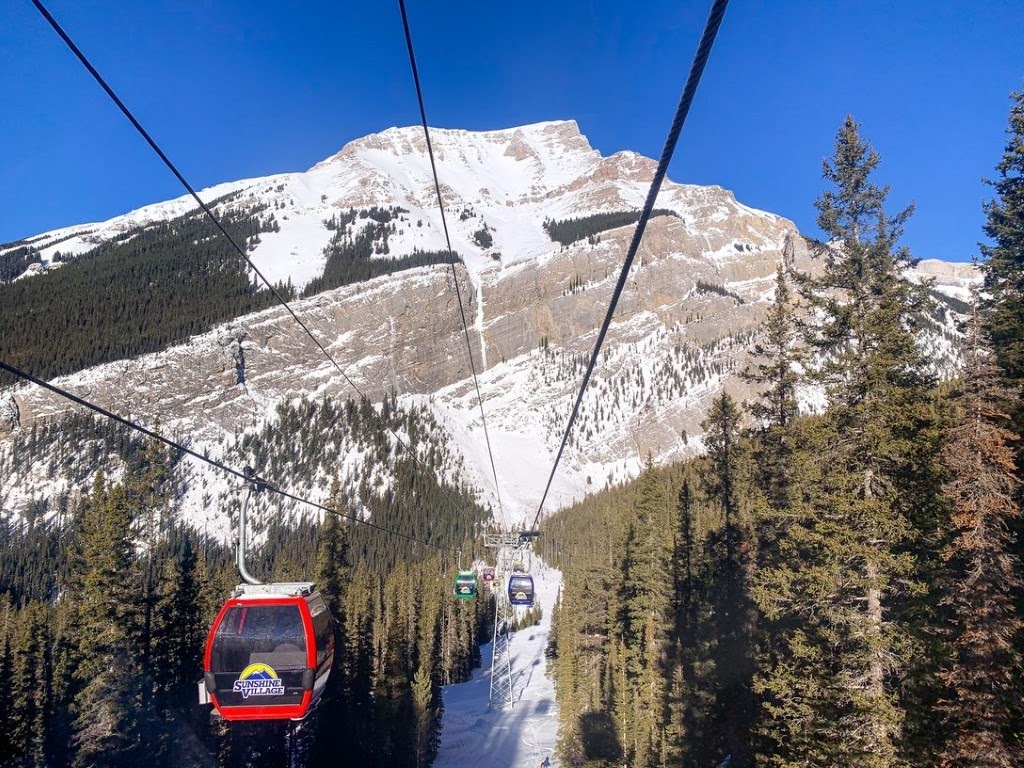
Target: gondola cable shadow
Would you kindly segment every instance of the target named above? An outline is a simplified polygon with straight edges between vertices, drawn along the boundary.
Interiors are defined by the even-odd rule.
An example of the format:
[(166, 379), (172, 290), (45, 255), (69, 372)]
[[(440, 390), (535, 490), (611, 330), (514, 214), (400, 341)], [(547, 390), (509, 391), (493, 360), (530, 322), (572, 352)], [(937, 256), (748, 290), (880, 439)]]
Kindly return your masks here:
[(611, 715), (604, 711), (591, 711), (582, 713), (579, 717), (579, 730), (582, 744), (583, 758), (587, 761), (605, 761), (611, 764), (616, 764), (622, 757), (622, 748), (617, 731), (616, 725)]

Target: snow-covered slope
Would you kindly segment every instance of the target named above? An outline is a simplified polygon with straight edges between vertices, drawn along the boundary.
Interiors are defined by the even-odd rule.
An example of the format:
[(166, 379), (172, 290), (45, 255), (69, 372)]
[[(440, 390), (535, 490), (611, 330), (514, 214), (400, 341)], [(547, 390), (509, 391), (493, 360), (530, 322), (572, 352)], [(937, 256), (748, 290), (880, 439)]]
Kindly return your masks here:
[(532, 569), (538, 602), (544, 611), (540, 623), (514, 633), (509, 643), (513, 681), (513, 707), (488, 710), (492, 644), (481, 646), (482, 664), (466, 683), (446, 686), (443, 690), (442, 734), (435, 768), (537, 768), (547, 758), (552, 766), (559, 765), (555, 752), (559, 719), (553, 679), (547, 668), (546, 651), (551, 631), (551, 615), (561, 586), (561, 573), (542, 564)]

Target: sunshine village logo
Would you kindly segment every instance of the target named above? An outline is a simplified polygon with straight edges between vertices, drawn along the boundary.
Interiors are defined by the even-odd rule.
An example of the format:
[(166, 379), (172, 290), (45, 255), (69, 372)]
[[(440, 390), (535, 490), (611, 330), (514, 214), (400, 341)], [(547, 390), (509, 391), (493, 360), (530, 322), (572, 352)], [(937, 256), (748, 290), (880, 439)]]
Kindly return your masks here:
[(256, 663), (250, 665), (243, 670), (239, 678), (233, 685), (233, 691), (242, 694), (243, 698), (247, 698), (251, 696), (275, 696), (285, 694), (283, 683), (273, 668), (263, 663)]

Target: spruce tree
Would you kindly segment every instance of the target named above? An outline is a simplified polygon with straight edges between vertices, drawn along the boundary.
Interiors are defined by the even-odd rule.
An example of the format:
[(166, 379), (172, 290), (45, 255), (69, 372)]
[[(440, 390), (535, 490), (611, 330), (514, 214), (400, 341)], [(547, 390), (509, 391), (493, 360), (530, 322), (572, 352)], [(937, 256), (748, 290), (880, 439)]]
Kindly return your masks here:
[(18, 612), (15, 639), (16, 650), (9, 680), (11, 700), (16, 703), (10, 722), (10, 733), (18, 765), (28, 766), (37, 764), (39, 755), (35, 754), (34, 731), (40, 714), (39, 679), (37, 665), (40, 652), (39, 639), (33, 631), (31, 614), (37, 606), (33, 605)]
[[(350, 636), (346, 629), (350, 618), (344, 610), (351, 576), (348, 561), (348, 541), (347, 530), (339, 515), (327, 513), (319, 529), (319, 544), (315, 572), (316, 583), (330, 611), (335, 639), (335, 654), (331, 673), (319, 707), (317, 726), (318, 736), (315, 748), (315, 764), (326, 764), (333, 754), (350, 750), (357, 740), (345, 729), (338, 727), (338, 723), (351, 719), (350, 709), (353, 705), (353, 667), (358, 657), (354, 652), (354, 633)], [(326, 507), (342, 512), (340, 481), (334, 477)]]
[[(17, 711), (23, 705), (17, 696), (11, 695), (8, 706), (0, 707), (0, 765), (6, 765), (11, 764), (18, 753), (14, 740), (13, 729), (15, 719), (18, 715)], [(2, 612), (2, 625), (0, 625), (0, 680), (11, 681), (13, 672), (12, 625), (12, 608), (5, 595), (0, 608)]]
[(434, 695), (429, 666), (423, 665), (417, 669), (412, 682), (412, 696), (414, 713), (415, 733), (414, 737), (415, 765), (418, 768), (431, 764), (436, 747), (434, 738), (437, 713), (433, 704), (434, 700)]
[(666, 566), (669, 561), (668, 530), (664, 523), (668, 506), (664, 490), (649, 458), (637, 482), (637, 492), (623, 565), (622, 597), (623, 641), (626, 654), (625, 662), (631, 685), (624, 693), (628, 706), (620, 709), (628, 725), (623, 734), (623, 740), (631, 751), (633, 764), (645, 765), (655, 762), (661, 748), (661, 714), (665, 694), (664, 665), (671, 625), (671, 582), (666, 573)]
[(673, 642), (673, 667), (670, 678), (668, 725), (666, 758), (678, 763), (695, 752), (694, 741), (699, 710), (703, 704), (697, 700), (695, 669), (698, 647), (699, 600), (697, 586), (698, 557), (696, 535), (695, 495), (689, 476), (683, 478), (678, 495), (678, 528), (674, 537), (673, 568), (673, 587), (675, 624)]
[(798, 414), (796, 391), (800, 378), (795, 366), (805, 360), (799, 345), (801, 333), (796, 321), (796, 308), (785, 267), (781, 263), (776, 270), (774, 299), (762, 326), (762, 337), (754, 344), (753, 353), (760, 361), (744, 374), (744, 378), (763, 387), (759, 400), (750, 406), (751, 413), (766, 426), (786, 427)]
[(940, 674), (945, 685), (940, 706), (944, 719), (944, 747), (938, 764), (951, 767), (964, 765), (1003, 768), (1020, 765), (1024, 741), (1015, 727), (1020, 725), (1020, 706), (1024, 696), (1024, 684), (1020, 643), (1024, 626), (1016, 606), (1024, 591), (1020, 561), (1013, 551), (1013, 529), (1022, 512), (1017, 501), (1021, 483), (1015, 472), (1013, 448), (1021, 437), (1010, 429), (1005, 406), (1016, 402), (1012, 392), (1000, 384), (990, 349), (985, 344), (976, 318), (969, 336), (957, 401), (959, 417), (950, 432), (943, 456), (952, 475), (943, 489), (951, 505), (950, 536), (941, 554), (947, 570), (943, 601), (943, 635), (952, 653)]
[(73, 677), (77, 685), (73, 703), (75, 766), (115, 765), (124, 762), (138, 747), (138, 666), (132, 640), (138, 628), (137, 603), (139, 597), (130, 580), (132, 560), (131, 519), (124, 489), (118, 485), (108, 491), (101, 472), (83, 511), (81, 524), (82, 556), (78, 575), (80, 586), (76, 593), (78, 646)]
[(812, 340), (826, 357), (820, 375), (833, 405), (832, 415), (837, 427), (834, 458), (846, 464), (836, 476), (836, 489), (826, 499), (846, 520), (856, 602), (843, 611), (851, 631), (841, 674), (846, 680), (850, 706), (845, 716), (854, 745), (875, 765), (891, 765), (897, 760), (895, 742), (903, 718), (894, 692), (904, 665), (900, 650), (900, 630), (885, 616), (913, 565), (902, 551), (913, 535), (900, 502), (901, 488), (910, 485), (908, 476), (934, 446), (927, 443), (933, 425), (928, 400), (929, 377), (914, 335), (917, 315), (927, 307), (925, 288), (909, 283), (903, 272), (916, 261), (897, 243), (913, 206), (891, 217), (883, 209), (888, 190), (869, 181), (880, 158), (860, 137), (857, 125), (848, 117), (838, 136), (834, 162), (825, 164), (825, 177), (835, 186), (817, 201), (819, 227), (829, 235), (832, 244), (823, 247), (826, 260), (824, 278), (813, 285), (812, 302), (825, 311), (825, 320)]
[(1012, 102), (1007, 130), (1007, 139), (1002, 157), (996, 168), (999, 177), (989, 182), (997, 196), (983, 206), (987, 219), (983, 231), (992, 244), (981, 244), (985, 300), (984, 307), (987, 311), (986, 325), (998, 361), (1006, 376), (1019, 387), (1024, 385), (1024, 89), (1011, 95)]
[(785, 268), (781, 263), (777, 269), (774, 300), (762, 327), (763, 337), (754, 344), (753, 353), (760, 360), (743, 377), (762, 388), (760, 396), (747, 407), (759, 424), (761, 438), (758, 449), (759, 482), (772, 504), (779, 508), (787, 506), (791, 489), (791, 466), (794, 447), (788, 433), (789, 426), (798, 414), (797, 389), (801, 379), (798, 370), (806, 363), (796, 316), (796, 307)]
[(19, 705), (10, 725), (20, 765), (36, 767), (48, 765), (48, 748), (51, 737), (54, 705), (52, 693), (52, 659), (51, 654), (52, 634), (49, 624), (51, 609), (43, 604), (31, 603), (19, 612), (19, 627), (16, 636), (17, 652), (10, 682), (11, 696)]
[(344, 603), (344, 590), (350, 578), (349, 545), (347, 527), (339, 515), (344, 512), (340, 481), (334, 477), (326, 506), (340, 514), (326, 514), (320, 529), (320, 546), (318, 551), (316, 567), (316, 579), (318, 587), (329, 607), (336, 624), (341, 625), (343, 621), (342, 607)]
[(740, 561), (739, 547), (741, 538), (739, 488), (739, 475), (742, 448), (739, 443), (740, 418), (741, 414), (739, 407), (728, 393), (722, 392), (713, 402), (706, 419), (702, 424), (711, 465), (711, 469), (706, 479), (708, 495), (721, 504), (725, 519), (725, 533), (726, 563), (732, 568), (738, 568)]
[(914, 561), (909, 549), (915, 538), (908, 507), (938, 446), (929, 400), (931, 380), (915, 342), (916, 317), (927, 308), (926, 287), (910, 284), (903, 272), (915, 262), (898, 242), (912, 207), (890, 217), (883, 208), (888, 191), (870, 179), (880, 161), (849, 116), (837, 134), (835, 156), (824, 164), (824, 177), (832, 186), (816, 201), (818, 224), (828, 239), (815, 248), (824, 263), (821, 277), (803, 279), (800, 291), (820, 320), (809, 329), (806, 342), (819, 353), (815, 381), (824, 388), (831, 406), (827, 416), (803, 429), (804, 447), (813, 454), (803, 463), (799, 503), (788, 513), (787, 527), (773, 551), (765, 555), (754, 595), (776, 633), (776, 642), (757, 683), (765, 701), (759, 731), (766, 763), (776, 765), (830, 762), (885, 768), (899, 764), (898, 746), (904, 714), (897, 693), (906, 666), (907, 628), (894, 619), (895, 601), (913, 585)]
[(696, 603), (695, 587), (696, 581), (697, 546), (695, 528), (695, 496), (689, 477), (683, 477), (678, 494), (678, 529), (674, 538), (673, 568), (674, 602), (673, 609), (677, 619), (676, 634), (681, 635), (692, 622), (688, 621), (691, 610)]
[(164, 569), (159, 588), (159, 597), (155, 609), (156, 618), (155, 667), (159, 670), (157, 685), (165, 707), (190, 704), (194, 694), (193, 685), (200, 676), (207, 628), (202, 613), (201, 586), (198, 576), (198, 558), (190, 537), (185, 536)]
[(749, 593), (749, 580), (753, 559), (749, 514), (744, 514), (740, 500), (742, 463), (745, 451), (740, 439), (740, 408), (728, 393), (724, 392), (714, 400), (704, 425), (710, 468), (706, 481), (708, 496), (720, 505), (724, 513), (724, 525), (716, 559), (712, 566), (715, 580), (714, 614), (717, 643), (715, 652), (718, 712), (724, 727), (726, 749), (732, 764), (741, 768), (751, 763), (750, 732), (753, 723), (752, 666), (753, 609)]

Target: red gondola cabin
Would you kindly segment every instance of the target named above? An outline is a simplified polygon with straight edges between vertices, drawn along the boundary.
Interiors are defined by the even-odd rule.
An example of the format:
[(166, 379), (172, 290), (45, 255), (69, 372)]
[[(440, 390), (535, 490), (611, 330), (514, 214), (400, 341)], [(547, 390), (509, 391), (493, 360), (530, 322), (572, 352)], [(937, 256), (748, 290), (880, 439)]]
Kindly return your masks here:
[(205, 688), (211, 703), (225, 720), (303, 719), (323, 693), (333, 661), (334, 635), (330, 613), (324, 600), (311, 583), (239, 585), (216, 617), (207, 640), (204, 661)]

